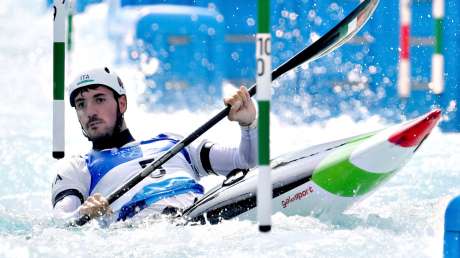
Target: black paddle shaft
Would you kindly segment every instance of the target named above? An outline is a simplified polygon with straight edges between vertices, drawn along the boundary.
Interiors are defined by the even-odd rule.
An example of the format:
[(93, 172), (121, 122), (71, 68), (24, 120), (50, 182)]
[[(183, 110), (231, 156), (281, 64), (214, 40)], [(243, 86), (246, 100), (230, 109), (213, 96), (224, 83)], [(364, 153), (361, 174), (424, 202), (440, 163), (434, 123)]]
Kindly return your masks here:
[[(356, 34), (367, 21), (378, 5), (379, 0), (365, 0), (337, 25), (312, 44), (281, 65), (272, 72), (272, 81), (289, 71), (303, 63), (313, 61), (321, 57), (338, 48)], [(138, 174), (121, 187), (116, 190), (107, 197), (109, 204), (111, 204), (153, 172), (179, 152), (219, 122), (229, 114), (230, 106), (227, 106), (203, 125), (188, 136), (176, 144), (164, 154), (155, 160), (146, 167)], [(83, 225), (90, 220), (90, 216), (86, 215), (71, 223), (71, 225)], [(250, 96), (255, 95), (257, 86), (254, 83), (249, 89)], [(356, 18), (355, 27), (351, 30), (349, 28)]]

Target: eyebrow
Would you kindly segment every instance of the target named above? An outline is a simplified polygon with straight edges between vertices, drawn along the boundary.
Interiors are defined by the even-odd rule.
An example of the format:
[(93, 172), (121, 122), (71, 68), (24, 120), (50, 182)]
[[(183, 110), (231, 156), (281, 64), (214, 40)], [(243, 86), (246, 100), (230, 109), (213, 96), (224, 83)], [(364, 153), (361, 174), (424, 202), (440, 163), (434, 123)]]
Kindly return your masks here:
[[(95, 94), (92, 98), (104, 97), (108, 94), (102, 93), (99, 93)], [(78, 97), (82, 95), (80, 94), (75, 98), (75, 102), (84, 100), (84, 98), (82, 97)]]
[(95, 98), (100, 97), (104, 97), (108, 94), (103, 93), (100, 93), (96, 94), (92, 97)]

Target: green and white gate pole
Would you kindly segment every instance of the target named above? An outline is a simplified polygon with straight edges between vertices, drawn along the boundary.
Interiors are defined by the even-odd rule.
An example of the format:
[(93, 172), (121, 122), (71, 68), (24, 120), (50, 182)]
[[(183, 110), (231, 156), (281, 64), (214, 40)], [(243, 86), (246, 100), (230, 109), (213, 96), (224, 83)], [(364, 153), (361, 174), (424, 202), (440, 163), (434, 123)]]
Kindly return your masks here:
[(443, 37), (442, 39), (443, 31), (443, 23), (445, 12), (445, 0), (433, 0), (433, 14), (435, 26), (435, 30), (434, 32), (435, 36), (434, 41), (434, 53), (432, 57), (432, 66), (431, 83), (431, 87), (430, 87), (435, 94), (439, 94), (443, 93), (444, 89), (444, 57), (442, 53), (442, 45)]
[(53, 149), (52, 154), (54, 158), (59, 159), (64, 157), (65, 143), (65, 136), (64, 132), (65, 128), (65, 115), (64, 95), (65, 61), (66, 20), (68, 12), (67, 9), (67, 5), (64, 0), (54, 0), (54, 18), (53, 37), (54, 41), (53, 46)]
[(73, 46), (72, 43), (73, 24), (74, 8), (74, 1), (67, 0), (68, 2), (68, 16), (67, 23), (68, 21), (67, 39), (67, 49), (69, 52), (71, 51)]
[(260, 232), (268, 232), (271, 230), (272, 198), (272, 188), (271, 179), (269, 138), (270, 132), (269, 128), (270, 124), (269, 118), (270, 114), (271, 84), (271, 45), (270, 22), (270, 0), (258, 0), (258, 30), (256, 38), (256, 52), (257, 74), (256, 80), (257, 88), (257, 98), (259, 110), (258, 115), (258, 162), (259, 168), (257, 194), (257, 214)]

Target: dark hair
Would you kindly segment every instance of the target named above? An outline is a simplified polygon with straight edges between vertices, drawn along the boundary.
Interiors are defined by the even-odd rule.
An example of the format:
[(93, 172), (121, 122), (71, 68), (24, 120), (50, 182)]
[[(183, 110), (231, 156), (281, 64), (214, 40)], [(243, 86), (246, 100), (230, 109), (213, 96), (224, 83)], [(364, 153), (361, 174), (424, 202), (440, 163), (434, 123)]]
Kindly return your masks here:
[(85, 92), (88, 92), (89, 90), (93, 90), (98, 88), (102, 86), (103, 87), (105, 87), (109, 89), (113, 92), (115, 100), (116, 99), (121, 96), (115, 91), (111, 88), (105, 85), (101, 84), (94, 84), (92, 85), (91, 85), (76, 89), (76, 90), (71, 93), (70, 98), (71, 106), (74, 107), (75, 107), (75, 97)]

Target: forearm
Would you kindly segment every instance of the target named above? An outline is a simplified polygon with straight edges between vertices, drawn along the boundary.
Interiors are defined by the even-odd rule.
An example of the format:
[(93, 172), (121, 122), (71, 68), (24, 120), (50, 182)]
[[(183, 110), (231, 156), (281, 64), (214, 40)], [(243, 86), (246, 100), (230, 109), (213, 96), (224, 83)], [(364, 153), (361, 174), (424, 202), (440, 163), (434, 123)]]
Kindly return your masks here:
[(255, 126), (256, 120), (253, 125), (246, 127), (241, 127), (241, 135), (239, 147), (230, 147), (218, 145), (213, 145), (210, 151), (209, 156), (211, 166), (214, 171), (218, 173), (223, 175), (227, 175), (231, 171), (235, 169), (246, 169), (251, 168), (255, 166), (257, 161), (257, 129)]
[(64, 197), (61, 201), (57, 202), (53, 209), (53, 219), (60, 224), (65, 223), (73, 219), (76, 219), (80, 217), (79, 208), (81, 204), (80, 200), (78, 197), (71, 195)]
[[(53, 215), (54, 221), (58, 224), (66, 224), (72, 220), (79, 219), (83, 215), (87, 215), (91, 218), (98, 218), (102, 216), (108, 215), (114, 215), (107, 201), (101, 194), (97, 193), (89, 197), (82, 205), (80, 200), (77, 196), (73, 195), (66, 196), (55, 205), (53, 211)], [(105, 219), (112, 219), (114, 217), (106, 216)]]
[(241, 126), (241, 136), (239, 148), (238, 162), (235, 162), (236, 168), (251, 168), (256, 166), (257, 162), (257, 119), (253, 123), (248, 126)]

